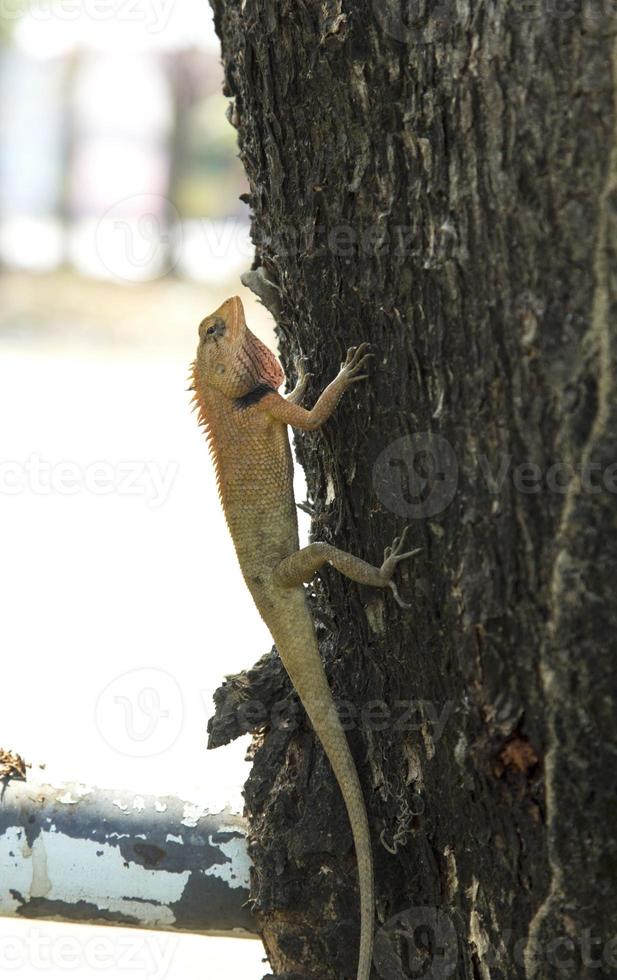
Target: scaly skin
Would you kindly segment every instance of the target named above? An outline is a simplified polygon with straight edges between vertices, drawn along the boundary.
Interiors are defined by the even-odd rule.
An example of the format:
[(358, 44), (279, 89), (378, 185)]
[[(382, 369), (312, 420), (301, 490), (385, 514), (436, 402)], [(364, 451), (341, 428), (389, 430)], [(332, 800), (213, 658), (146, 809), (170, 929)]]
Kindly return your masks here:
[(284, 665), (330, 761), (346, 804), (356, 851), (360, 887), (361, 933), (357, 980), (369, 980), (372, 959), (374, 896), (371, 842), (366, 811), (357, 771), (333, 702), (321, 660), (303, 586), (328, 562), (348, 577), (363, 584), (391, 588), (397, 601), (402, 605), (392, 578), (397, 563), (416, 552), (402, 552), (404, 534), (386, 549), (380, 569), (320, 541), (300, 550), (293, 487), (293, 466), (286, 425), (312, 430), (326, 422), (346, 388), (368, 376), (363, 373), (369, 356), (366, 345), (350, 349), (340, 371), (309, 412), (299, 405), (308, 377), (300, 364), (300, 383), (286, 399), (276, 392), (285, 377), (275, 356), (247, 329), (241, 299), (233, 297), (200, 323), (198, 348), (191, 375), (200, 422), (205, 428), (216, 471), (220, 496), (243, 576), (262, 617), (270, 631)]

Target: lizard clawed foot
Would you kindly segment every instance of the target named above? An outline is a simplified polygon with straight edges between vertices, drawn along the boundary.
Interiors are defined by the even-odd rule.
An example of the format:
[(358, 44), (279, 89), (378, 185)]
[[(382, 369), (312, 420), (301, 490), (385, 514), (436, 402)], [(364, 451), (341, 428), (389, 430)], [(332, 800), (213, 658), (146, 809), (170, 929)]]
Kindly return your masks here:
[(407, 609), (412, 608), (412, 604), (403, 601), (400, 596), (396, 585), (394, 581), (390, 580), (388, 583), (389, 588), (391, 589), (395, 600), (400, 607)]
[(416, 549), (401, 554), (402, 549), (405, 542), (406, 535), (410, 528), (409, 524), (403, 530), (400, 536), (395, 538), (392, 544), (387, 546), (384, 550), (384, 565), (392, 559), (397, 559), (392, 565), (392, 569), (397, 562), (406, 558), (423, 549)]
[(304, 355), (298, 355), (294, 357), (294, 364), (297, 380), (296, 384), (292, 391), (287, 395), (287, 399), (293, 403), (298, 404), (302, 401), (307, 390), (310, 379), (312, 379), (314, 375), (306, 370), (306, 366), (310, 360)]
[(345, 360), (341, 365), (340, 374), (344, 376), (347, 383), (350, 384), (366, 379), (369, 374), (359, 372), (366, 370), (368, 359), (375, 356), (369, 349), (371, 344), (364, 342), (357, 347), (352, 347), (348, 349)]
[(399, 537), (395, 538), (392, 544), (384, 549), (384, 560), (380, 570), (384, 580), (384, 584), (388, 585), (392, 591), (395, 599), (399, 606), (403, 608), (411, 608), (410, 604), (403, 601), (400, 597), (396, 585), (392, 579), (395, 570), (398, 563), (419, 553), (423, 548), (417, 548), (404, 553), (402, 550), (409, 527), (407, 525)]
[(313, 374), (307, 371), (306, 368), (309, 362), (309, 358), (305, 355), (296, 355), (294, 358), (294, 366), (299, 383), (309, 378), (313, 377)]

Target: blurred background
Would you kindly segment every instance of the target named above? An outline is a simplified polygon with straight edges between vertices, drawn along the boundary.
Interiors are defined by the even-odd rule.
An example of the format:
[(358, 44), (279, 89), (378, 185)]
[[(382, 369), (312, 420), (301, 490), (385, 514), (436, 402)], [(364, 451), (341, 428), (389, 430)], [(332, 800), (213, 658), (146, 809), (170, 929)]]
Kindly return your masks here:
[[(241, 813), (247, 742), (206, 753), (206, 729), (212, 694), (224, 675), (250, 666), (272, 644), (243, 587), (217, 499), (205, 442), (190, 411), (186, 380), (200, 320), (230, 294), (242, 294), (251, 328), (274, 347), (270, 317), (239, 284), (239, 274), (252, 265), (248, 209), (239, 197), (247, 190), (222, 89), (220, 53), (207, 0), (1, 0), (0, 23), (0, 499), (3, 680), (0, 704), (0, 746), (26, 757), (30, 781), (76, 780), (133, 793), (175, 794), (216, 811), (228, 804)], [(259, 978), (267, 971), (260, 942), (159, 935), (170, 953), (156, 978)], [(77, 965), (46, 961), (46, 977), (101, 976), (84, 955)], [(90, 927), (35, 923), (39, 936), (76, 935), (85, 949)], [(125, 977), (122, 955), (130, 930), (100, 929), (101, 936), (118, 936), (118, 957), (105, 975)], [(0, 940), (25, 935), (33, 924), (0, 919)], [(41, 976), (41, 961), (16, 965), (10, 972), (28, 980)], [(154, 977), (150, 967), (132, 962), (131, 977)]]

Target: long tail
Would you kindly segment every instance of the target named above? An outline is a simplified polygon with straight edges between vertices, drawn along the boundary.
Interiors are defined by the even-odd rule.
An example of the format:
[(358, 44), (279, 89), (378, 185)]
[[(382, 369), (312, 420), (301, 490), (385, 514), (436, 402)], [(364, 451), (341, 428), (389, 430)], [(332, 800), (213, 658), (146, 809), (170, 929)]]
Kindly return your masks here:
[(290, 645), (276, 644), (284, 665), (330, 761), (347, 809), (354, 841), (358, 868), (361, 912), (361, 933), (357, 980), (369, 980), (372, 960), (374, 917), (374, 881), (371, 843), (366, 809), (357, 771), (345, 734), (336, 711), (319, 652), (312, 622), (309, 622), (310, 641), (303, 624), (296, 623), (295, 635)]

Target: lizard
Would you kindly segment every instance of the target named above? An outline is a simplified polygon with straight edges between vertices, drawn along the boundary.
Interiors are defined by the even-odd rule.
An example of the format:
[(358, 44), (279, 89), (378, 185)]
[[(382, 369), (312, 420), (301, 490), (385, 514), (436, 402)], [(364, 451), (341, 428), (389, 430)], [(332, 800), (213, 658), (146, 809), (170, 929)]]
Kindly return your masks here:
[(350, 348), (338, 374), (308, 411), (301, 406), (310, 376), (299, 363), (297, 385), (286, 398), (277, 391), (286, 378), (277, 357), (248, 328), (241, 299), (235, 295), (200, 322), (197, 352), (190, 375), (194, 407), (207, 437), (222, 506), (244, 580), (273, 639), (284, 666), (330, 762), (347, 808), (355, 848), (359, 880), (361, 925), (357, 980), (369, 980), (372, 960), (374, 913), (374, 884), (372, 852), (367, 813), (358, 773), (336, 710), (321, 659), (304, 587), (327, 562), (351, 580), (365, 585), (390, 588), (397, 602), (404, 607), (392, 577), (397, 564), (418, 551), (402, 552), (407, 527), (384, 552), (384, 560), (379, 568), (320, 540), (300, 549), (293, 485), (293, 462), (287, 429), (316, 430), (330, 417), (343, 393), (353, 384), (365, 379), (370, 345), (366, 343)]

